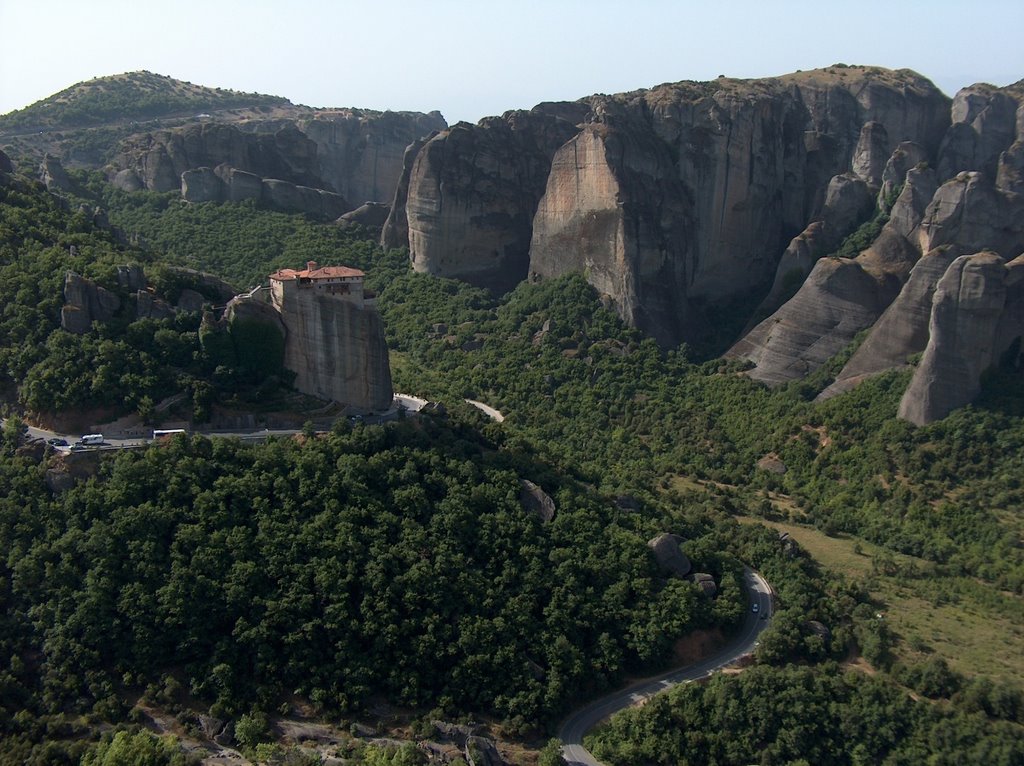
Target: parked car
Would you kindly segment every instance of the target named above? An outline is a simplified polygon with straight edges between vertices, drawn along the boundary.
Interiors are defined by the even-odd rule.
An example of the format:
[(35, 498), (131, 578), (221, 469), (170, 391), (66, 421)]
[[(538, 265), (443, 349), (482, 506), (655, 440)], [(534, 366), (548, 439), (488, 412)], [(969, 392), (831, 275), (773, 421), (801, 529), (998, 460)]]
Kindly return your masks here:
[(759, 611), (759, 604), (755, 602), (752, 606), (752, 612), (754, 613), (758, 613)]
[(68, 442), (64, 438), (54, 437), (47, 440), (47, 444), (54, 447), (59, 447), (68, 446)]

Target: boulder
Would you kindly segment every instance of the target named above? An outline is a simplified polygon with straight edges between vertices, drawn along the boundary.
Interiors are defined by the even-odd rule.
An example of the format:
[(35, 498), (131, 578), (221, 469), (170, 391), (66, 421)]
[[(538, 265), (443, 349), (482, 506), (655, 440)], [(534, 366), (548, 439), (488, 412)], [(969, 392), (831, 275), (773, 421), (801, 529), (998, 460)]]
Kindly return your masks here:
[(900, 403), (898, 416), (917, 425), (924, 425), (945, 417), (949, 412), (970, 402), (980, 390), (981, 375), (997, 360), (996, 333), (1006, 298), (1006, 270), (1003, 259), (995, 253), (983, 252), (972, 255), (963, 255), (954, 260), (938, 283), (933, 298), (929, 329), (929, 341), (919, 365)]
[(184, 171), (181, 176), (181, 194), (183, 199), (189, 202), (221, 202), (225, 196), (225, 185), (212, 168), (202, 167), (197, 169)]
[(142, 266), (137, 264), (127, 264), (122, 266), (117, 266), (117, 276), (119, 288), (129, 291), (133, 291), (144, 290), (147, 285), (145, 274)]
[(784, 462), (774, 453), (768, 453), (757, 461), (757, 468), (761, 470), (779, 475), (783, 475), (787, 472), (787, 468)]
[(391, 207), (387, 204), (374, 202), (367, 202), (354, 210), (346, 212), (337, 219), (336, 223), (343, 227), (357, 225), (370, 229), (378, 229), (382, 227), (389, 217)]
[(108, 322), (120, 308), (121, 302), (117, 295), (89, 280), (69, 270), (65, 276), (64, 293), (65, 305), (62, 310), (62, 326), (65, 330), (78, 334), (86, 332), (94, 321)]
[(139, 290), (135, 293), (136, 305), (136, 318), (168, 319), (174, 316), (175, 312), (174, 308), (165, 301), (146, 290)]
[(691, 563), (681, 549), (680, 544), (684, 540), (677, 535), (666, 533), (661, 533), (646, 543), (651, 550), (659, 567), (665, 574), (681, 578), (685, 577), (691, 572)]
[(521, 479), (519, 499), (524, 511), (534, 514), (544, 523), (548, 523), (554, 519), (556, 512), (556, 507), (553, 499), (537, 485), (530, 481)]
[(234, 732), (235, 726), (234, 721), (228, 721), (223, 727), (221, 731), (212, 738), (215, 743), (224, 746), (232, 746), (235, 742)]
[(506, 762), (500, 755), (493, 740), (474, 735), (469, 737), (464, 748), (464, 756), (469, 766), (505, 766)]
[(225, 725), (225, 721), (216, 717), (208, 715), (200, 714), (198, 718), (201, 730), (206, 738), (212, 740), (224, 730)]
[(693, 582), (702, 593), (704, 595), (709, 598), (713, 598), (717, 595), (718, 587), (712, 574), (707, 573), (695, 573), (688, 576), (688, 579)]

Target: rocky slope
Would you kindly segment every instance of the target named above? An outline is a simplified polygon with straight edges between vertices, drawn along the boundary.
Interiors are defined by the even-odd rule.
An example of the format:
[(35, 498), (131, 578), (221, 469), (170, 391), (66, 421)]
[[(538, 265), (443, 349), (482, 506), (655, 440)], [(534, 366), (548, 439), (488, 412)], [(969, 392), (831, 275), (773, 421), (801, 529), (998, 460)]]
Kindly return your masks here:
[[(982, 373), (1018, 341), (1017, 303), (1001, 298), (1005, 274), (990, 262), (1008, 263), (1024, 251), (1024, 198), (1020, 196), (1019, 163), (1024, 123), (1024, 89), (1020, 84), (999, 90), (984, 84), (960, 90), (951, 106), (952, 123), (941, 143), (934, 172), (917, 165), (907, 170), (902, 193), (880, 238), (859, 257), (841, 260), (841, 268), (866, 270), (877, 278), (870, 291), (881, 305), (876, 322), (870, 313), (844, 314), (845, 324), (834, 324), (832, 315), (841, 304), (840, 296), (822, 296), (818, 285), (822, 276), (839, 268), (832, 258), (817, 262), (809, 278), (791, 300), (740, 340), (729, 353), (754, 362), (751, 376), (772, 384), (803, 377), (852, 340), (857, 331), (871, 327), (867, 337), (820, 399), (848, 390), (869, 376), (906, 365), (913, 354), (925, 353), (901, 406), (901, 416), (923, 425), (972, 400), (979, 390)], [(879, 273), (876, 255), (881, 250), (889, 250), (889, 268)], [(914, 158), (912, 154), (898, 164), (906, 165)], [(896, 168), (896, 154), (889, 164)]]

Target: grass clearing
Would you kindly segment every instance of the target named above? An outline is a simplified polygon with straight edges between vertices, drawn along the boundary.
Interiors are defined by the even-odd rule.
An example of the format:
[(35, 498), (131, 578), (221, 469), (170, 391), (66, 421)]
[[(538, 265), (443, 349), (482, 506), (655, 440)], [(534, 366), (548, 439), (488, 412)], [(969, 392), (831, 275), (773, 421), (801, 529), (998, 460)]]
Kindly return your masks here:
[(943, 657), (952, 668), (966, 675), (999, 678), (1024, 685), (1024, 600), (971, 578), (942, 574), (933, 562), (895, 553), (848, 535), (831, 537), (816, 529), (797, 524), (739, 516), (740, 523), (760, 523), (786, 533), (823, 566), (862, 584), (882, 606), (882, 611), (900, 640), (896, 647), (897, 658), (909, 663), (919, 662), (931, 655)]

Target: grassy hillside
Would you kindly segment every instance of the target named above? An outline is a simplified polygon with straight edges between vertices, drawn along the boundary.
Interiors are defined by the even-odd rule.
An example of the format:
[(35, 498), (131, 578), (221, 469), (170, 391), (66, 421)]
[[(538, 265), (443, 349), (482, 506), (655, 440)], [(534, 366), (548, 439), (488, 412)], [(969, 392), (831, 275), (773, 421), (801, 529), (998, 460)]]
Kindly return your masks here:
[(118, 122), (144, 121), (162, 117), (190, 115), (232, 108), (263, 108), (289, 104), (286, 98), (200, 86), (146, 71), (140, 71), (97, 78), (77, 84), (25, 108), (0, 117), (0, 135), (20, 132), (82, 128)]

